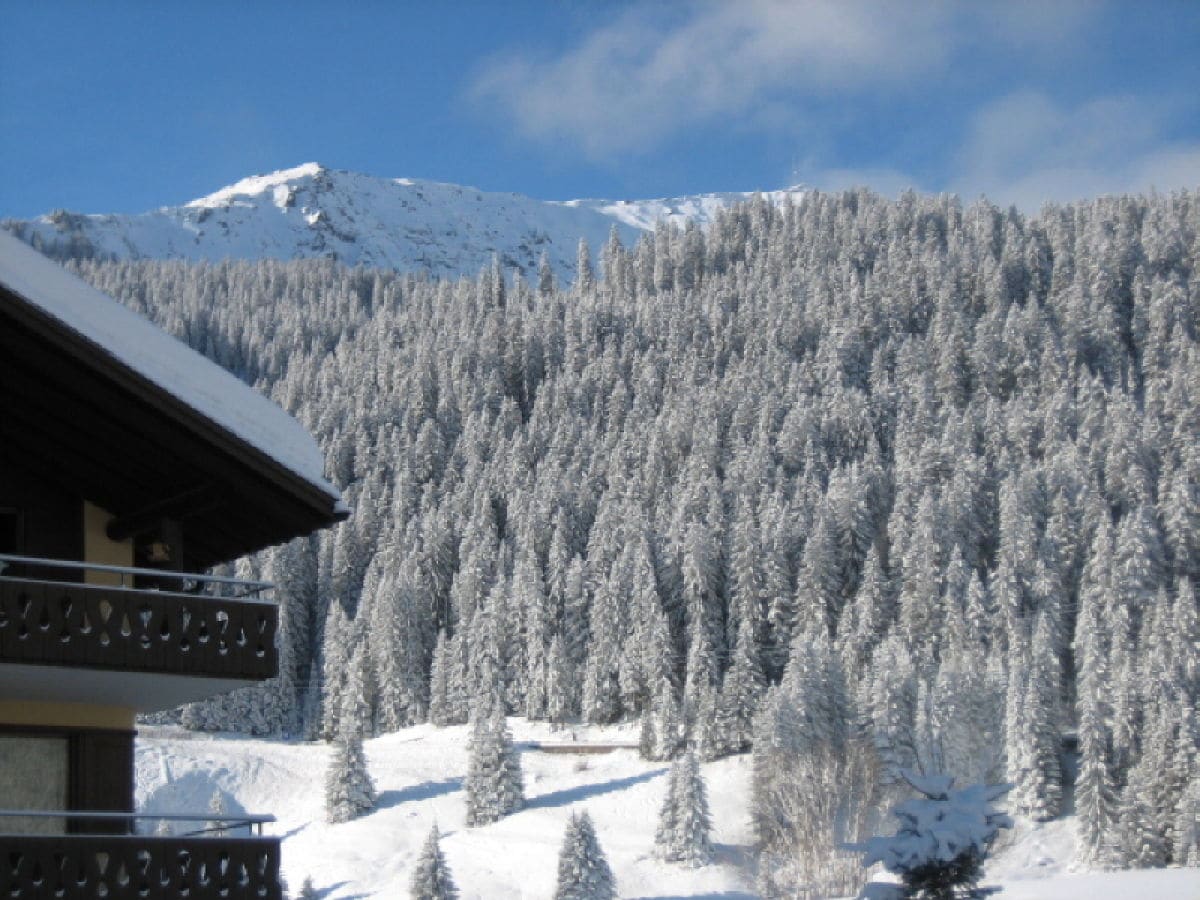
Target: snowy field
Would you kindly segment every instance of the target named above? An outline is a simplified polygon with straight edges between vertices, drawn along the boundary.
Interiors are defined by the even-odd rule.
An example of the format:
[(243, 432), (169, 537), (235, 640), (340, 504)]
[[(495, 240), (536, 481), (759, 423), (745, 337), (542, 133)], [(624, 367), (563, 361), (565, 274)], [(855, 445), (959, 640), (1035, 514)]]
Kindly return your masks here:
[[(365, 742), (379, 800), (375, 813), (336, 827), (323, 823), (323, 778), (329, 750), (325, 744), (286, 743), (196, 734), (175, 729), (143, 727), (137, 747), (138, 803), (145, 813), (205, 810), (218, 790), (230, 814), (269, 812), (279, 818), (273, 832), (283, 837), (283, 870), (294, 893), (307, 875), (325, 899), (406, 898), (409, 875), (434, 820), (443, 833), (442, 847), (464, 900), (552, 897), (558, 851), (570, 812), (587, 809), (615, 874), (620, 897), (647, 900), (744, 900), (754, 897), (752, 880), (741, 869), (751, 838), (747, 804), (750, 771), (749, 756), (704, 765), (718, 854), (716, 863), (694, 871), (658, 861), (653, 857), (653, 837), (668, 766), (641, 761), (633, 750), (582, 756), (522, 750), (527, 808), (499, 823), (476, 829), (465, 829), (462, 778), (467, 768), (467, 728), (420, 726)], [(1144, 897), (1200, 900), (1200, 870), (1179, 869), (1117, 873), (1071, 873), (1074, 844), (1073, 822), (1068, 819), (1038, 828), (1021, 824), (989, 867), (989, 884), (1002, 884), (1012, 900), (1139, 900)], [(572, 734), (518, 719), (510, 720), (516, 742), (563, 742)], [(632, 742), (636, 730), (590, 728), (575, 731), (581, 741)]]

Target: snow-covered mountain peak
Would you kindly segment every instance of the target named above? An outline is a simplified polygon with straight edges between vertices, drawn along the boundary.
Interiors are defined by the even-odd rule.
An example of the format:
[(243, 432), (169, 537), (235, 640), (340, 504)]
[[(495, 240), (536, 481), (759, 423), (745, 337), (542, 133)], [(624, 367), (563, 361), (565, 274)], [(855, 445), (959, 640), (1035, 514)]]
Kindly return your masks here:
[(296, 180), (317, 178), (326, 170), (320, 163), (310, 162), (292, 168), (280, 170), (269, 174), (250, 176), (208, 195), (191, 201), (184, 205), (187, 208), (231, 206), (241, 198), (251, 199), (270, 191), (277, 205), (280, 189), (287, 190)]
[[(136, 215), (84, 215), (60, 212), (28, 221), (8, 220), (0, 224), (53, 256), (92, 256), (122, 259), (182, 259), (187, 260), (333, 258), (345, 264), (430, 272), (437, 276), (475, 275), (496, 256), (504, 267), (532, 274), (544, 253), (561, 279), (572, 279), (580, 237), (598, 250), (615, 224), (621, 239), (630, 245), (660, 221), (705, 223), (722, 209), (754, 196), (750, 193), (719, 193), (649, 200), (598, 200), (542, 201), (514, 193), (487, 192), (468, 186), (407, 178), (382, 178), (312, 163), (252, 176), (185, 204)], [(773, 203), (799, 196), (803, 191), (792, 189), (762, 194)]]

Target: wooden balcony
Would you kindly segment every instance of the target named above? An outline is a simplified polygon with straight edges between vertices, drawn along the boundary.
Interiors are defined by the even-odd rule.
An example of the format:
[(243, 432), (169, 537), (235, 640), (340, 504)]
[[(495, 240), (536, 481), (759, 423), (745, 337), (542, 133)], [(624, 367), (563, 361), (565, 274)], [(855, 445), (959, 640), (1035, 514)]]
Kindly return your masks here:
[[(262, 823), (274, 821), (271, 816), (245, 816), (237, 819), (223, 818), (217, 828), (201, 814), (152, 817), (156, 819), (203, 823), (199, 829), (182, 835), (152, 836), (125, 833), (31, 834), (9, 833), (32, 820), (66, 823), (72, 831), (104, 830), (135, 831), (147, 817), (110, 813), (55, 812), (39, 813), (0, 811), (0, 896), (11, 898), (107, 898), (113, 900), (156, 898), (275, 900), (281, 900), (279, 838), (261, 835)], [(225, 829), (247, 832), (243, 835), (228, 835)]]
[[(273, 677), (279, 668), (275, 640), (278, 623), (278, 607), (258, 595), (271, 585), (234, 579), (0, 555), (10, 574), (0, 575), (0, 697), (73, 702), (101, 702), (148, 711), (172, 706)], [(119, 582), (111, 586), (63, 579), (63, 571), (78, 578), (85, 569)]]

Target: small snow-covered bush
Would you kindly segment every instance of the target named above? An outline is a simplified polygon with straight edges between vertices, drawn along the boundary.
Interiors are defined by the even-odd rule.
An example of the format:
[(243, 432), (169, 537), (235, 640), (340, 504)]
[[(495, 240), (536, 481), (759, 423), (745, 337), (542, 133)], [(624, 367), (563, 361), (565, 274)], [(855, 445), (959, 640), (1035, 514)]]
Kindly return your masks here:
[(986, 856), (1000, 829), (1013, 827), (1008, 814), (995, 810), (991, 804), (1009, 791), (1012, 785), (975, 785), (957, 790), (953, 790), (954, 778), (943, 775), (920, 776), (903, 769), (901, 775), (922, 797), (907, 800), (893, 809), (893, 814), (902, 821), (901, 827), (894, 835), (873, 837), (854, 848), (866, 853), (862, 864), (866, 867), (879, 863), (902, 879), (900, 885), (871, 885), (859, 896), (865, 900), (974, 900), (994, 894), (998, 889), (978, 886)]

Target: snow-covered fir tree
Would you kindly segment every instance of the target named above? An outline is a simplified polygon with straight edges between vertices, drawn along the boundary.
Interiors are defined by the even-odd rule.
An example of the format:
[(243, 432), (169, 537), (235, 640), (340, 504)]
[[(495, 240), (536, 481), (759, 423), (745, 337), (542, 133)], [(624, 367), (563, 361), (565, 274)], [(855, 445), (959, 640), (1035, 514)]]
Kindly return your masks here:
[(325, 803), (326, 821), (336, 824), (349, 821), (371, 811), (376, 803), (376, 791), (368, 770), (361, 736), (352, 732), (340, 734), (334, 742), (325, 778)]
[(559, 856), (554, 900), (616, 900), (615, 881), (610, 867), (599, 843), (589, 814), (585, 811), (579, 813), (571, 812)]
[(661, 761), (674, 759), (684, 746), (685, 738), (683, 721), (673, 687), (668, 678), (663, 678), (652, 702), (643, 710), (639, 735), (639, 753), (644, 759)]
[(493, 692), (491, 700), (478, 702), (470, 737), (468, 769), (465, 785), (467, 815), (466, 824), (470, 827), (482, 826), (497, 821), (524, 806), (523, 781), (519, 757), (512, 743), (501, 701)]
[(734, 647), (733, 660), (724, 677), (715, 713), (715, 733), (721, 753), (739, 753), (749, 749), (751, 745), (753, 719), (766, 684), (751, 621), (745, 618), (739, 627)]
[(416, 863), (410, 882), (410, 900), (456, 900), (459, 894), (440, 846), (440, 835), (436, 822), (431, 829)]
[(711, 861), (713, 849), (710, 841), (711, 821), (706, 791), (696, 754), (688, 750), (673, 763), (669, 773), (666, 792), (659, 816), (655, 840), (657, 853), (665, 860), (693, 867), (705, 865)]

